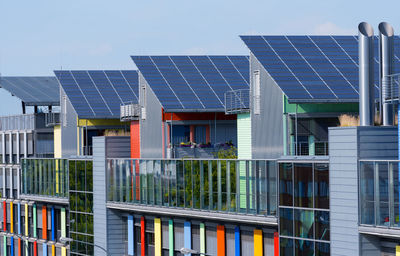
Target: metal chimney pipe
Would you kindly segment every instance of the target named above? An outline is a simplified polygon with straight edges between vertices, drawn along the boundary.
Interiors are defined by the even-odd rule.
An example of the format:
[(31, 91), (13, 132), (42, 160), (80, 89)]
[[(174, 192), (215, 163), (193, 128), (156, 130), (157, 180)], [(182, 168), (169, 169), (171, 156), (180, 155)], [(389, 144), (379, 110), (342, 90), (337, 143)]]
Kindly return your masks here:
[(373, 29), (367, 22), (363, 22), (358, 25), (359, 32), (358, 36), (359, 40), (359, 106), (360, 126), (369, 126), (374, 124), (374, 106), (375, 102), (374, 91), (374, 61), (373, 63), (374, 50), (373, 45), (374, 39), (373, 35), (374, 35)]
[(380, 45), (379, 49), (380, 65), (379, 73), (380, 77), (380, 99), (382, 106), (382, 111), (381, 115), (383, 120), (383, 126), (389, 126), (394, 124), (394, 106), (390, 103), (385, 103), (385, 97), (392, 97), (391, 93), (390, 82), (387, 76), (393, 74), (394, 58), (394, 31), (391, 25), (385, 22), (381, 22), (379, 25), (379, 41)]

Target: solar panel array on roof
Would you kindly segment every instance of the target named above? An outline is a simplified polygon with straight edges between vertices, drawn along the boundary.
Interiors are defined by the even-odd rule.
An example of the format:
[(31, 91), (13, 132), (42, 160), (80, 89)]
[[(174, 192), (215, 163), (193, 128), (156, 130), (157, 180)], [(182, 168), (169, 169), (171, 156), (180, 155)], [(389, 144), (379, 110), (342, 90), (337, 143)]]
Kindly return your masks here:
[[(358, 101), (358, 36), (240, 36), (250, 50), (276, 82), (290, 101), (350, 101), (348, 102)], [(379, 48), (378, 39), (376, 36), (374, 45), (375, 49), (375, 75), (376, 95), (378, 95), (379, 75)], [(399, 65), (400, 49), (395, 48), (395, 67)], [(396, 46), (400, 41), (399, 37), (394, 37)]]
[(77, 113), (80, 118), (119, 118), (120, 114), (120, 105), (127, 102), (138, 103), (138, 75), (137, 71), (55, 71), (56, 76), (61, 85), (68, 97)]
[(31, 106), (40, 106), (55, 105), (59, 105), (59, 85), (55, 77), (0, 77), (0, 86), (23, 101), (26, 105)]
[(249, 60), (248, 56), (131, 56), (140, 71), (166, 111), (192, 110), (219, 111), (224, 110), (224, 93), (231, 90), (244, 89), (249, 89)]

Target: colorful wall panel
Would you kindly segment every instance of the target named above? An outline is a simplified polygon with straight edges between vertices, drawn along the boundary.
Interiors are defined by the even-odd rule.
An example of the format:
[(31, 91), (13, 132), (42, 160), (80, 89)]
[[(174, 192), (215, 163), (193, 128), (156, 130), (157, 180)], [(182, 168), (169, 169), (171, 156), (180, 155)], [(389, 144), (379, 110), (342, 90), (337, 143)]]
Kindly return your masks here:
[(55, 231), (56, 233), (55, 226), (55, 210), (53, 205), (51, 208), (51, 240), (54, 241), (55, 241)]
[(217, 255), (220, 256), (225, 256), (226, 252), (225, 235), (225, 226), (221, 225), (217, 225)]
[(154, 229), (155, 247), (155, 256), (161, 256), (162, 250), (162, 236), (161, 223), (161, 219), (159, 218), (155, 218), (154, 221)]
[[(184, 248), (192, 249), (191, 240), (191, 222), (187, 221), (185, 222), (184, 223)], [(191, 254), (187, 254), (185, 255), (189, 255)]]
[(21, 224), (22, 226), (21, 219), (21, 205), (19, 202), (17, 205), (17, 217), (18, 227), (18, 231), (17, 229), (18, 234), (21, 234)]
[(169, 256), (174, 256), (174, 233), (173, 220), (169, 220)]
[(254, 256), (263, 256), (263, 237), (262, 230), (256, 229), (254, 231)]
[(146, 255), (145, 252), (146, 254), (145, 237), (145, 218), (143, 217), (141, 217), (141, 255)]
[(134, 217), (131, 215), (129, 215), (128, 218), (128, 255), (134, 255)]
[(43, 205), (42, 208), (42, 238), (45, 240), (47, 240), (47, 207)]
[(29, 221), (28, 216), (29, 218), (28, 204), (25, 204), (25, 236), (29, 236), (29, 228), (28, 230), (29, 225)]
[(200, 253), (201, 253), (205, 254), (206, 252), (206, 236), (205, 225), (204, 223), (200, 223)]
[(13, 233), (14, 233), (14, 211), (13, 202), (10, 202), (9, 206), (10, 204), (10, 232)]
[(240, 256), (241, 254), (241, 242), (240, 233), (240, 229), (237, 225), (235, 228), (235, 256)]
[(36, 239), (37, 235), (37, 211), (35, 203), (33, 206), (33, 215), (32, 213), (33, 217), (33, 237), (35, 237)]

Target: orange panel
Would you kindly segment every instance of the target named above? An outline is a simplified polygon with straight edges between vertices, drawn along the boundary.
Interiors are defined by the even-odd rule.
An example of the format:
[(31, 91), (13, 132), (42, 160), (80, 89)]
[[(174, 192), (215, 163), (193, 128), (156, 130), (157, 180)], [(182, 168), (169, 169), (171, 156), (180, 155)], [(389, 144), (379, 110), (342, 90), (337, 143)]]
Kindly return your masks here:
[(226, 251), (225, 244), (225, 227), (222, 225), (217, 225), (217, 256), (225, 256)]
[(140, 125), (139, 121), (131, 121), (130, 133), (131, 137), (131, 158), (140, 158)]
[(194, 142), (195, 130), (195, 126), (194, 125), (190, 125), (190, 141), (193, 142)]
[(47, 240), (47, 210), (46, 206), (42, 206), (42, 238), (46, 240)]

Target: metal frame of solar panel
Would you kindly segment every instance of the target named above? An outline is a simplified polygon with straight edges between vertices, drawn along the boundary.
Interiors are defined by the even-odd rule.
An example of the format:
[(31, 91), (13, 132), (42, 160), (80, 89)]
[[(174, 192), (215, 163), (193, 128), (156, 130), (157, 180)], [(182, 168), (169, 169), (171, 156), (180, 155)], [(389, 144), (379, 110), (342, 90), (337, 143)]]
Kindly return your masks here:
[[(241, 38), (260, 63), (264, 66), (265, 70), (269, 73), (288, 98), (289, 102), (358, 102), (358, 36), (241, 36)], [(374, 77), (377, 97), (379, 94), (378, 90), (379, 80), (379, 50), (378, 37), (375, 37), (375, 56)], [(400, 64), (400, 49), (395, 47), (395, 68)], [(400, 43), (400, 38), (395, 36), (395, 44)]]
[(3, 77), (0, 77), (0, 86), (23, 101), (27, 106), (55, 106), (59, 105), (59, 85), (55, 77), (26, 77), (7, 76)]
[(92, 71), (83, 71), (77, 70), (75, 71), (54, 71), (59, 82), (67, 95), (78, 115), (81, 118), (107, 119), (108, 118), (116, 119), (120, 117), (120, 105), (127, 102), (138, 103), (138, 72), (134, 70)]
[(191, 111), (214, 112), (223, 112), (225, 107), (224, 96), (225, 92), (232, 90), (243, 89), (249, 89), (249, 56), (132, 56), (133, 60), (140, 71), (160, 102), (166, 112), (187, 112)]

